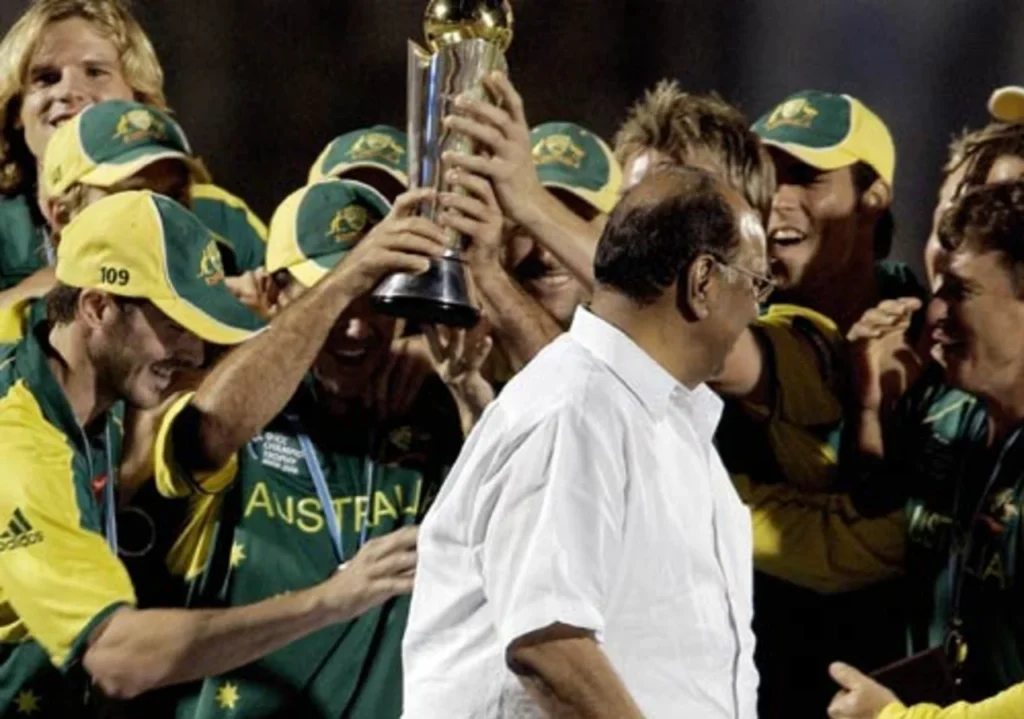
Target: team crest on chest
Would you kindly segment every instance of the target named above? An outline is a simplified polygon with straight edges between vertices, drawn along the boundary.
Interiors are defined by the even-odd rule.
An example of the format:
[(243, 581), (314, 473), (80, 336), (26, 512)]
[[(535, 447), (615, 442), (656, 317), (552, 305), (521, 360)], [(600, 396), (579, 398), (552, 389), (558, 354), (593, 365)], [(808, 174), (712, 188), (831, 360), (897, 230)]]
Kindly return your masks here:
[(586, 155), (586, 151), (574, 142), (569, 135), (552, 135), (539, 140), (532, 150), (532, 157), (536, 165), (561, 164), (574, 169), (579, 169), (582, 162)]
[(363, 161), (379, 159), (389, 164), (398, 165), (401, 161), (405, 151), (395, 140), (386, 134), (378, 133), (368, 133), (357, 139), (347, 153), (352, 160)]
[(257, 453), (263, 466), (294, 476), (304, 475), (305, 460), (300, 446), (297, 440), (290, 436), (275, 432), (265, 432), (258, 437)]

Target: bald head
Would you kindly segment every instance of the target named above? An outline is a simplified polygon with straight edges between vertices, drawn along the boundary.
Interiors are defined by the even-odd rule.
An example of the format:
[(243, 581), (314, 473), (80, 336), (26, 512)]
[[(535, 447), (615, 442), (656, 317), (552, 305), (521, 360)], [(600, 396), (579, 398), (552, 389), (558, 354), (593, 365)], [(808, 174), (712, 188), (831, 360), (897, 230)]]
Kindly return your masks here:
[(735, 191), (707, 172), (694, 168), (680, 167), (665, 170), (646, 177), (626, 194), (615, 208), (599, 241), (595, 258), (595, 279), (602, 285), (613, 288), (642, 305), (655, 301), (686, 272), (687, 266), (699, 255), (708, 255), (730, 262), (739, 248), (741, 228), (749, 232), (752, 223), (759, 228), (760, 224), (748, 203)]

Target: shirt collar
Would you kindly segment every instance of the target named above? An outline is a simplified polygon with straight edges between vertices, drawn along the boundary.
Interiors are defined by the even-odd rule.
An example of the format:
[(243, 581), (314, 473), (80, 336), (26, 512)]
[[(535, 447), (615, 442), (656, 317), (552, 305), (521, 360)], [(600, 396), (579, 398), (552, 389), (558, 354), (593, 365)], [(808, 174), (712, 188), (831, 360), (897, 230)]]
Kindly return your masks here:
[(703, 382), (692, 390), (680, 383), (621, 330), (581, 306), (576, 311), (570, 331), (572, 338), (607, 365), (637, 397), (653, 417), (660, 417), (671, 402), (684, 409), (695, 419), (701, 438), (710, 441), (720, 420), (724, 406), (722, 399)]
[(641, 402), (651, 415), (657, 417), (664, 413), (670, 399), (677, 390), (686, 393), (690, 392), (621, 330), (581, 306), (577, 309), (569, 332), (573, 339), (608, 366)]
[(29, 328), (16, 351), (16, 367), (19, 375), (23, 377), (29, 390), (37, 401), (46, 419), (69, 438), (73, 445), (81, 451), (86, 451), (86, 447), (82, 446), (82, 433), (68, 399), (53, 373), (47, 361), (47, 354), (49, 325), (45, 322), (40, 322)]

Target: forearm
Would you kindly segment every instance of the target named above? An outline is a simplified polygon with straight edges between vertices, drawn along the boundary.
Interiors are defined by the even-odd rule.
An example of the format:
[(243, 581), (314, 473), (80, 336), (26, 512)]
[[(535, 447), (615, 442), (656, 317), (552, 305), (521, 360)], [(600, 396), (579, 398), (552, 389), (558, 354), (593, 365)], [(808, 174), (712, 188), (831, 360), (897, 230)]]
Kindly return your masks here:
[(743, 331), (728, 354), (722, 368), (708, 383), (713, 390), (722, 396), (745, 400), (756, 403), (764, 403), (768, 393), (767, 373), (765, 371), (764, 351), (754, 331), (749, 328)]
[(318, 589), (315, 588), (241, 607), (210, 610), (157, 609), (145, 610), (122, 610), (116, 613), (91, 641), (83, 661), (85, 668), (108, 696), (124, 699), (157, 688), (221, 674), (256, 660), (339, 619), (328, 610)]
[(860, 408), (854, 429), (856, 445), (861, 453), (869, 458), (884, 459), (884, 443), (883, 426), (878, 409)]
[(995, 696), (980, 702), (972, 704), (960, 702), (944, 708), (923, 704), (906, 707), (899, 703), (891, 704), (879, 715), (879, 719), (1012, 719), (1020, 716), (1020, 710), (1024, 703), (1024, 684), (1017, 684)]
[(593, 265), (597, 244), (601, 234), (600, 230), (573, 212), (549, 192), (543, 191), (514, 219), (534, 238), (549, 251), (591, 291), (594, 287)]
[(905, 543), (905, 525), (902, 511), (892, 511), (877, 517), (865, 517), (851, 495), (836, 493), (810, 493), (782, 484), (763, 485), (752, 483), (746, 476), (734, 476), (734, 481), (740, 496), (750, 509), (752, 517), (755, 567), (769, 574), (821, 593), (846, 591), (866, 586), (901, 573)]
[(0, 292), (0, 310), (28, 299), (33, 299), (45, 296), (56, 282), (52, 269), (47, 268), (23, 280), (18, 284)]
[(477, 374), (476, 376), (463, 382), (460, 386), (451, 388), (451, 392), (456, 404), (459, 415), (461, 428), (464, 436), (468, 436), (474, 426), (486, 408), (494, 398), (494, 392), (489, 383)]
[(190, 470), (207, 470), (219, 467), (281, 411), (316, 358), (337, 318), (354, 299), (344, 288), (343, 275), (333, 272), (290, 305), (270, 323), (266, 330), (231, 352), (221, 360), (200, 385), (191, 403), (196, 415), (194, 422), (182, 423), (181, 432), (197, 436), (182, 436), (176, 426), (175, 446), (199, 448), (190, 462), (204, 466), (185, 466)]
[(477, 272), (474, 277), (488, 316), (496, 342), (508, 356), (513, 366), (513, 370), (518, 371), (548, 344), (564, 332), (557, 322), (500, 267), (494, 267)]
[(591, 637), (572, 637), (552, 640), (512, 649), (510, 666), (517, 675), (529, 694), (548, 715), (555, 719), (640, 719), (643, 715), (600, 647)]

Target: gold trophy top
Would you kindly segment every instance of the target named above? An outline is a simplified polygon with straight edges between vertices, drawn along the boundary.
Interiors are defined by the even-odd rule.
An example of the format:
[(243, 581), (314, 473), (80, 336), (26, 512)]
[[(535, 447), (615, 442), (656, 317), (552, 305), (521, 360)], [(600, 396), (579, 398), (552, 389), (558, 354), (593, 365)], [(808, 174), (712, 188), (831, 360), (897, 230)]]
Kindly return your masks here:
[(495, 44), (504, 52), (511, 43), (513, 32), (513, 15), (509, 0), (430, 0), (424, 15), (424, 32), (429, 47), (435, 52), (445, 46), (470, 39), (482, 39)]

